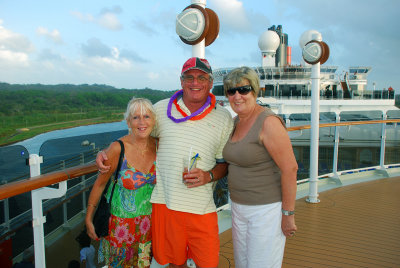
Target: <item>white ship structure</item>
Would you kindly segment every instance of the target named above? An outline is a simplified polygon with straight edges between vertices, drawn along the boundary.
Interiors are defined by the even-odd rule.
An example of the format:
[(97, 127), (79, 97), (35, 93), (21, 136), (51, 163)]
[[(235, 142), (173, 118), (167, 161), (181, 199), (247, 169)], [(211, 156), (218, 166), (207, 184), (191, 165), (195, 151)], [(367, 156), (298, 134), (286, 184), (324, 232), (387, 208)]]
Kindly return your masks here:
[[(291, 65), (291, 48), (288, 44), (288, 35), (283, 32), (281, 24), (276, 27), (275, 24), (259, 36), (258, 45), (261, 51), (260, 66), (252, 67), (259, 75), (261, 88), (258, 102), (262, 105), (268, 106), (276, 113), (282, 115), (288, 115), (298, 113), (311, 113), (311, 65), (304, 63), (297, 65)], [(367, 77), (372, 67), (349, 67), (349, 69), (340, 73), (337, 66), (329, 66), (321, 65), (320, 70), (320, 104), (319, 108), (320, 112), (328, 112), (339, 113), (343, 111), (366, 111), (377, 110), (385, 112), (388, 110), (396, 109), (393, 89), (383, 90), (367, 89), (368, 84)], [(230, 109), (223, 92), (223, 77), (235, 68), (221, 68), (214, 70), (214, 85), (213, 92), (221, 102), (225, 102), (228, 109)]]

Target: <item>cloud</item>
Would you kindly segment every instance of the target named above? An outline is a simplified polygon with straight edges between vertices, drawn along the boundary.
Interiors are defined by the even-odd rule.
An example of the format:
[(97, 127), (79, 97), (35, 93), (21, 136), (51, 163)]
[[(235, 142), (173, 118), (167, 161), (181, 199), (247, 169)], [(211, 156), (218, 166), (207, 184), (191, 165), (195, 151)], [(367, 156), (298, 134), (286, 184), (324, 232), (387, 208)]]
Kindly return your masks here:
[(117, 31), (122, 29), (123, 28), (116, 15), (117, 14), (109, 13), (104, 13), (106, 14), (102, 14), (97, 20), (97, 23), (101, 26), (105, 28), (113, 31)]
[[(18, 52), (14, 52), (0, 49), (0, 63), (2, 62), (6, 62), (5, 63), (4, 65), (11, 66), (20, 66), (18, 65), (28, 66), (29, 64), (29, 62), (28, 55), (24, 53)], [(0, 64), (1, 65), (3, 65), (4, 64)]]
[(63, 57), (60, 55), (56, 53), (49, 49), (45, 49), (41, 50), (38, 56), (40, 62), (41, 61), (63, 61)]
[(149, 26), (146, 22), (142, 20), (138, 20), (134, 19), (133, 21), (132, 19), (132, 28), (139, 31), (144, 33), (149, 36), (153, 36), (157, 34), (157, 31), (154, 30), (154, 27)]
[(158, 80), (160, 76), (159, 73), (152, 72), (148, 72), (150, 73), (147, 73), (147, 77), (151, 80)]
[(118, 31), (122, 29), (123, 27), (119, 20), (117, 15), (121, 13), (122, 13), (122, 9), (118, 6), (115, 6), (111, 8), (104, 8), (101, 10), (99, 15), (95, 16), (91, 14), (83, 14), (78, 11), (74, 11), (70, 13), (79, 20), (86, 23), (94, 23), (102, 27), (103, 28), (113, 31)]
[(269, 22), (268, 18), (261, 12), (251, 10), (246, 8), (246, 1), (230, 0), (215, 0), (210, 3), (211, 7), (218, 15), (221, 26), (224, 29), (223, 34), (235, 34), (239, 35), (248, 33), (249, 34), (259, 34), (264, 31)]
[(247, 32), (251, 31), (251, 26), (250, 21), (248, 17), (241, 1), (235, 0), (214, 0), (213, 5), (216, 12), (220, 18), (220, 23), (227, 25), (226, 30), (228, 30), (240, 33)]
[(100, 57), (104, 58), (125, 59), (138, 62), (149, 62), (144, 58), (140, 57), (137, 53), (131, 50), (125, 49), (120, 50), (116, 47), (110, 47), (105, 44), (96, 38), (90, 38), (86, 44), (82, 44), (81, 47), (83, 54), (88, 57)]
[(62, 44), (63, 42), (62, 38), (59, 31), (55, 29), (52, 31), (51, 32), (47, 29), (43, 27), (38, 27), (36, 31), (38, 35), (43, 36), (48, 39), (52, 41), (57, 44)]
[(87, 41), (87, 44), (82, 44), (81, 49), (82, 47), (82, 51), (86, 56), (91, 57), (112, 57), (111, 48), (106, 45), (96, 38), (92, 38)]
[(71, 14), (73, 16), (79, 20), (83, 22), (95, 22), (95, 17), (93, 15), (89, 14), (83, 14), (77, 11), (72, 11)]
[(34, 48), (33, 44), (29, 41), (29, 39), (22, 35), (17, 33), (15, 33), (3, 27), (1, 21), (0, 22), (0, 49), (2, 50), (6, 50), (14, 52), (29, 53), (34, 51)]
[(131, 50), (123, 49), (122, 49), (119, 55), (121, 59), (122, 58), (123, 58), (137, 62), (145, 63), (149, 62), (148, 60), (140, 56), (135, 52)]
[(33, 52), (35, 49), (33, 45), (28, 38), (20, 34), (11, 31), (7, 29), (2, 26), (2, 20), (0, 20), (0, 62), (2, 62), (7, 66), (16, 66), (21, 65), (25, 66), (29, 65), (29, 54)]

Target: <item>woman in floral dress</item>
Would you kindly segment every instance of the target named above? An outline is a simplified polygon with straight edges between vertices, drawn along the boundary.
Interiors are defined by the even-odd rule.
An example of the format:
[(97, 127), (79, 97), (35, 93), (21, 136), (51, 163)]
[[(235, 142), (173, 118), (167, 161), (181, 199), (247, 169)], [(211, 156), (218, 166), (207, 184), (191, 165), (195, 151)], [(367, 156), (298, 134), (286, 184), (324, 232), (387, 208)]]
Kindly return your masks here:
[[(155, 114), (151, 102), (146, 99), (133, 99), (129, 102), (125, 117), (131, 133), (121, 138), (125, 148), (125, 152), (111, 202), (111, 216), (109, 220), (109, 235), (101, 240), (99, 250), (99, 262), (104, 261), (110, 267), (149, 267), (152, 258), (151, 245), (151, 218), (152, 206), (149, 201), (156, 181), (156, 156), (157, 140), (149, 135), (155, 124)], [(92, 221), (98, 202), (108, 181), (117, 168), (121, 148), (119, 142), (113, 142), (106, 152), (108, 160), (106, 162), (110, 167), (109, 171), (99, 175), (93, 187), (89, 197), (85, 222), (88, 234), (93, 239), (98, 240)], [(112, 187), (108, 187), (107, 197), (110, 197)]]

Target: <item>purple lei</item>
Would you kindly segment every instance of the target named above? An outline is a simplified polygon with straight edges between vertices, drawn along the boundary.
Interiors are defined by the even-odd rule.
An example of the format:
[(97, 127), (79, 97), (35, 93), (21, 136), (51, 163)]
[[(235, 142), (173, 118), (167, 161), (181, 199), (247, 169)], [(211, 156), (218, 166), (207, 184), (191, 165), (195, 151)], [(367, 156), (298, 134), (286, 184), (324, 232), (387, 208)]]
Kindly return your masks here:
[(173, 122), (178, 123), (184, 122), (198, 115), (204, 111), (205, 108), (209, 106), (211, 102), (211, 98), (212, 97), (208, 96), (206, 103), (199, 109), (190, 115), (182, 118), (181, 119), (177, 119), (174, 117), (173, 117), (171, 113), (172, 105), (175, 99), (182, 95), (183, 95), (183, 90), (178, 90), (170, 99), (168, 105), (167, 111), (167, 115)]

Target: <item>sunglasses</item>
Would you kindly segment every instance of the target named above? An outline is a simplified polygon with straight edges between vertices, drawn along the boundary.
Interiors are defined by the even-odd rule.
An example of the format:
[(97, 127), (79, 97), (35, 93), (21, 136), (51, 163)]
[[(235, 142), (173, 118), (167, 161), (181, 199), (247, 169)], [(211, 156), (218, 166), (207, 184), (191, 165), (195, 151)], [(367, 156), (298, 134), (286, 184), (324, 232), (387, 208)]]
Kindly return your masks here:
[(246, 95), (251, 91), (253, 90), (251, 86), (249, 85), (244, 85), (246, 86), (242, 86), (228, 89), (227, 91), (227, 95), (230, 96), (232, 96), (236, 94), (236, 91), (239, 92), (240, 95)]

